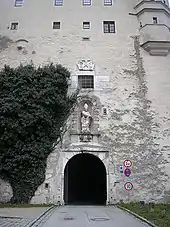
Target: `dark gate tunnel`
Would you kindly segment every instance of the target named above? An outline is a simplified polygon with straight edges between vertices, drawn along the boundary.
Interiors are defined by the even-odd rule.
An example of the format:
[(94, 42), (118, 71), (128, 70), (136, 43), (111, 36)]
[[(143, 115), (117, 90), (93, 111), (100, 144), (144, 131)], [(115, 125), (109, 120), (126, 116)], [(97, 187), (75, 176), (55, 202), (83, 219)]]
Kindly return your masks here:
[(69, 160), (65, 168), (64, 173), (64, 198), (65, 204), (70, 205), (104, 205), (106, 204), (107, 194), (107, 189), (106, 170), (104, 165), (102, 161), (97, 157), (91, 154), (86, 153), (82, 153), (74, 156)]

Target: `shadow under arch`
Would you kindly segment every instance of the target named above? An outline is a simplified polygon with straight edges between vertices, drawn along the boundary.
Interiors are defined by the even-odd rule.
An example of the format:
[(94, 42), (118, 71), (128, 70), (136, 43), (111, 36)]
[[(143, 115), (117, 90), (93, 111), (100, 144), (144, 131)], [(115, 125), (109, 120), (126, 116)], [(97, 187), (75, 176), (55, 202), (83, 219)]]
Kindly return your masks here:
[(107, 193), (107, 182), (106, 169), (104, 163), (96, 156), (92, 154), (86, 153), (82, 153), (74, 156), (68, 161), (65, 167), (64, 172), (64, 201), (66, 205), (106, 205)]

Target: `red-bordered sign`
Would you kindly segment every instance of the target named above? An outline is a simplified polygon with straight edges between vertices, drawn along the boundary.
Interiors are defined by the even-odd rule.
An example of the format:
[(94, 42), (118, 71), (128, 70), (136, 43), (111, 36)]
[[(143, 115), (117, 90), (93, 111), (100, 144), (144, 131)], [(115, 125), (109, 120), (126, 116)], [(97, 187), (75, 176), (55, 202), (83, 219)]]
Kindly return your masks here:
[(130, 160), (125, 160), (124, 162), (124, 166), (130, 168), (132, 165), (132, 161)]
[(133, 184), (130, 182), (126, 182), (124, 185), (125, 190), (129, 191), (133, 189)]

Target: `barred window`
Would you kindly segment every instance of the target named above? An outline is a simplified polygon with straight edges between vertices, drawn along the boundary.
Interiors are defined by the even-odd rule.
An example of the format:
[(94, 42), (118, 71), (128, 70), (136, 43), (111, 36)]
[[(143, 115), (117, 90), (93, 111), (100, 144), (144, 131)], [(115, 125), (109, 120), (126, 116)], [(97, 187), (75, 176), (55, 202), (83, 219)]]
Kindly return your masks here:
[(15, 6), (18, 7), (22, 6), (23, 4), (23, 0), (15, 0)]
[(94, 88), (94, 76), (92, 75), (79, 75), (78, 78), (78, 83), (80, 88), (85, 88), (86, 89), (90, 88)]
[(53, 22), (53, 29), (60, 29), (60, 22)]
[(10, 30), (17, 30), (18, 28), (19, 23), (17, 22), (12, 22), (10, 28)]
[(90, 29), (90, 22), (83, 22), (83, 29)]
[(55, 0), (55, 6), (62, 6), (63, 4), (63, 0)]
[(115, 21), (104, 21), (103, 24), (104, 33), (115, 33)]
[(112, 4), (112, 0), (104, 0), (104, 6), (111, 6)]
[(90, 6), (91, 4), (91, 0), (81, 0), (83, 1), (83, 5)]

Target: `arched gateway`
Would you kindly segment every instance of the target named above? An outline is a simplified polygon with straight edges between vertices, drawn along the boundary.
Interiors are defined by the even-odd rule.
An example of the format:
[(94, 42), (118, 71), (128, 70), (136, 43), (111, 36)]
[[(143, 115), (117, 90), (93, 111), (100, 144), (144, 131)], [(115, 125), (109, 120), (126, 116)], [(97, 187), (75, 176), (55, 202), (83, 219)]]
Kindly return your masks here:
[(94, 155), (87, 153), (81, 153), (83, 154), (78, 154), (72, 157), (67, 163), (65, 167), (64, 174), (64, 200), (65, 204), (94, 205), (104, 205), (106, 204), (107, 194), (107, 188), (106, 171), (105, 166), (101, 160), (97, 157)]

